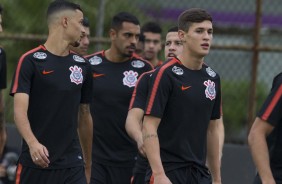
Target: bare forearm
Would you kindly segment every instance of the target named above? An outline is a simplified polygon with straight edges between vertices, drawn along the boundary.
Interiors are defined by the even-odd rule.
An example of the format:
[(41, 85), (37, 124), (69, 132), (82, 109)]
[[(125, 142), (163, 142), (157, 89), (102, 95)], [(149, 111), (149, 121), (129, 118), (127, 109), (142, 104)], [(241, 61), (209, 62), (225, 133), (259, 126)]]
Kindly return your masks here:
[[(213, 127), (209, 128), (207, 135), (207, 164), (211, 172), (213, 180), (213, 182), (221, 182), (220, 163), (220, 157), (221, 151), (220, 144), (220, 140), (218, 130), (219, 132), (218, 125), (213, 125)], [(214, 121), (213, 123), (215, 123)]]
[(78, 131), (81, 145), (83, 152), (84, 160), (85, 158), (86, 167), (88, 167), (90, 166), (92, 161), (91, 160), (92, 154), (91, 156), (92, 151), (92, 147), (93, 129), (93, 124), (92, 119), (88, 105), (81, 105), (81, 107), (79, 113)]
[[(270, 167), (270, 163), (268, 149), (265, 137), (261, 135), (254, 133), (255, 134), (251, 134), (248, 139), (249, 141), (249, 145), (254, 162), (257, 168), (259, 174), (262, 180), (263, 181), (272, 180), (273, 178), (273, 176)], [(258, 155), (258, 151), (259, 149), (259, 153)]]
[(142, 128), (140, 120), (139, 121), (136, 117), (128, 116), (127, 120), (126, 121), (126, 125), (125, 127), (128, 134), (134, 141), (138, 143), (138, 142), (142, 141)]
[(149, 161), (153, 174), (160, 175), (158, 174), (163, 174), (165, 173), (164, 170), (161, 160), (160, 155), (160, 148), (159, 143), (158, 136), (156, 131), (146, 131), (145, 127), (143, 133), (143, 139), (145, 147), (147, 157)]

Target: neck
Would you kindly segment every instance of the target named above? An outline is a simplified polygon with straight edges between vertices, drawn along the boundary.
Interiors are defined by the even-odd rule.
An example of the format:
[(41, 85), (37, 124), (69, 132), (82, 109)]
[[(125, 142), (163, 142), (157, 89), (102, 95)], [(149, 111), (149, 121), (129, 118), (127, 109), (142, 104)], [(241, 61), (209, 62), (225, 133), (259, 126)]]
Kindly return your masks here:
[(50, 33), (47, 39), (47, 40), (44, 45), (47, 50), (53, 54), (59, 56), (66, 56), (68, 55), (70, 50), (69, 47), (69, 43), (62, 38), (64, 37), (60, 34), (53, 32), (54, 33)]
[(204, 57), (200, 57), (192, 54), (185, 54), (184, 52), (178, 56), (178, 58), (184, 66), (188, 68), (188, 69), (195, 70), (200, 70), (202, 68), (203, 60), (204, 62)]
[(110, 61), (115, 63), (119, 63), (127, 61), (130, 57), (126, 57), (122, 54), (117, 51), (117, 50), (112, 47), (111, 48), (105, 51), (105, 57)]
[(150, 61), (150, 62), (154, 67), (158, 65), (159, 61), (160, 60), (156, 57), (152, 58), (151, 60), (147, 60)]

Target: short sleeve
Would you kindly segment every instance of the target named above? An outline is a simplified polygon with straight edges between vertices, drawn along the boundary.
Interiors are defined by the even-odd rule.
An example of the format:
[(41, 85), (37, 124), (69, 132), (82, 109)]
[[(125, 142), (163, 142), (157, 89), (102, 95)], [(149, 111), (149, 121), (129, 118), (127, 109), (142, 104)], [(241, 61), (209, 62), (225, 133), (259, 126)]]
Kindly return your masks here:
[(0, 89), (5, 89), (7, 86), (7, 73), (6, 58), (6, 54), (4, 50), (5, 49), (0, 48)]
[(84, 103), (89, 104), (91, 102), (92, 92), (92, 85), (93, 79), (92, 75), (91, 68), (90, 64), (87, 62), (86, 70), (86, 74), (85, 76), (86, 78), (84, 82), (81, 91), (82, 89), (81, 94), (81, 99), (80, 103)]

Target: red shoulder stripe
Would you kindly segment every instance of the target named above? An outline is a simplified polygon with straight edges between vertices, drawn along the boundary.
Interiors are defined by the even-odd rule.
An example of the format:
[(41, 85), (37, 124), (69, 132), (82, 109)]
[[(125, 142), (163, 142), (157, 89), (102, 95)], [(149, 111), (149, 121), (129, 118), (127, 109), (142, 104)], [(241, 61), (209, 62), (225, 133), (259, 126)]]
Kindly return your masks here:
[(12, 93), (15, 93), (18, 87), (18, 83), (19, 75), (22, 64), (22, 63), (24, 59), (27, 55), (36, 51), (40, 49), (41, 49), (45, 48), (43, 47), (41, 45), (27, 52), (20, 57), (19, 62), (16, 69), (15, 77), (13, 86), (12, 91)]
[(83, 56), (86, 58), (88, 58), (95, 55), (102, 54), (102, 56), (104, 56), (104, 52), (106, 51), (102, 50), (97, 52), (96, 52), (89, 55)]
[(141, 77), (142, 79), (144, 75), (150, 73), (154, 72), (154, 70), (150, 70), (152, 71), (145, 72), (142, 74), (141, 75), (138, 80), (135, 87), (133, 92), (132, 95), (131, 102), (130, 100), (129, 110), (132, 109), (133, 104), (135, 100), (137, 88), (140, 80), (141, 80)]
[(282, 84), (281, 84), (273, 98), (268, 106), (266, 110), (262, 116), (261, 118), (266, 121), (267, 121), (275, 106), (281, 97), (282, 95)]
[(153, 86), (152, 92), (150, 96), (148, 105), (146, 110), (146, 114), (150, 114), (152, 108), (156, 95), (160, 81), (164, 71), (166, 69), (172, 65), (178, 62), (178, 60), (177, 59), (173, 59), (169, 61), (164, 65), (160, 68), (158, 72), (155, 80)]

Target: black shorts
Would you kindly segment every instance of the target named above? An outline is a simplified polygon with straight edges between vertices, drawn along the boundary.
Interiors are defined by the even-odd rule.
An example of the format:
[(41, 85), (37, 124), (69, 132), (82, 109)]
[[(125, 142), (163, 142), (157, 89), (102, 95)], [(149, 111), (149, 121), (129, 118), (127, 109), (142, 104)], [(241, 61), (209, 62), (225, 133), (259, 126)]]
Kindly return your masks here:
[(21, 164), (18, 164), (16, 175), (16, 184), (46, 184), (65, 184), (63, 183), (72, 184), (86, 184), (85, 170), (83, 166), (63, 169), (40, 169), (22, 166)]
[(135, 173), (132, 177), (131, 184), (144, 184), (145, 182), (145, 177), (146, 173)]
[(132, 167), (117, 167), (105, 165), (94, 162), (92, 162), (91, 177), (90, 183), (93, 184), (130, 184), (131, 179), (132, 175)]
[[(165, 173), (166, 175), (170, 180), (173, 184), (212, 184), (212, 179), (210, 174), (205, 171), (203, 171), (198, 168), (187, 166), (188, 167), (184, 167), (172, 170)], [(154, 178), (153, 178), (151, 170), (149, 169), (146, 174), (145, 181), (146, 184), (150, 184), (154, 183)]]

